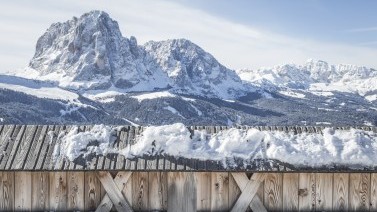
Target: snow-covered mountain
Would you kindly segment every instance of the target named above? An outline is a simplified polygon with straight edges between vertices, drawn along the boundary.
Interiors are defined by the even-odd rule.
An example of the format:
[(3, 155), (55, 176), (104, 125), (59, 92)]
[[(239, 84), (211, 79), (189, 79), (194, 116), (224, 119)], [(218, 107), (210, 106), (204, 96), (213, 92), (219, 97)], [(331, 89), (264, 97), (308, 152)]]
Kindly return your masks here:
[(272, 68), (263, 68), (256, 70), (237, 70), (237, 72), (242, 79), (249, 82), (270, 90), (299, 90), (309, 92), (316, 94), (323, 91), (325, 95), (331, 95), (331, 92), (339, 92), (350, 93), (362, 96), (368, 100), (373, 101), (377, 99), (377, 70), (361, 66), (338, 64), (340, 65), (331, 65), (324, 61), (310, 59), (303, 65), (288, 64), (276, 66)]
[(256, 70), (240, 70), (236, 72), (220, 64), (214, 57), (192, 42), (184, 39), (173, 39), (165, 41), (150, 41), (143, 45), (138, 44), (135, 37), (126, 38), (121, 34), (118, 24), (104, 12), (92, 11), (72, 20), (51, 25), (38, 41), (35, 54), (26, 70), (7, 75), (0, 75), (0, 124), (130, 124), (157, 125), (181, 122), (188, 125), (377, 125), (377, 71), (369, 68), (346, 65), (330, 65), (326, 62), (310, 60), (304, 65), (291, 64)]
[(52, 24), (45, 34), (38, 40), (35, 54), (30, 63), (30, 69), (37, 70), (39, 79), (53, 80), (63, 87), (78, 90), (93, 90), (115, 88), (122, 89), (126, 92), (137, 91), (152, 91), (158, 89), (169, 89), (174, 92), (210, 97), (234, 98), (246, 93), (247, 89), (235, 72), (224, 67), (211, 55), (193, 43), (184, 39), (170, 40), (158, 42), (150, 42), (142, 46), (138, 45), (135, 37), (126, 38), (122, 36), (117, 22), (111, 19), (107, 13), (100, 11), (93, 11), (63, 23)]

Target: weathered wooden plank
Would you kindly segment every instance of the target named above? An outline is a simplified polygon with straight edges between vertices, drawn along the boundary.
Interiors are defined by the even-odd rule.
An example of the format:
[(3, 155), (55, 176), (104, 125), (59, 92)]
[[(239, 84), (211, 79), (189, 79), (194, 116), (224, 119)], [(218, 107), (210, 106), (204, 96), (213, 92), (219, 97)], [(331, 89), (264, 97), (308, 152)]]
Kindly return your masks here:
[(49, 125), (46, 133), (44, 134), (43, 139), (40, 144), (40, 150), (38, 156), (35, 157), (38, 157), (34, 160), (36, 160), (36, 165), (35, 163), (34, 169), (38, 170), (42, 170), (43, 166), (43, 164), (45, 160), (47, 153), (50, 139), (50, 135), (49, 137), (48, 134), (53, 132), (55, 128), (55, 126), (53, 125)]
[(333, 186), (333, 198), (332, 203), (333, 201), (333, 208), (331, 208), (335, 211), (348, 211), (349, 203), (349, 174), (347, 173), (334, 173)]
[(123, 188), (122, 193), (126, 199), (130, 204), (132, 207), (131, 203), (132, 205), (133, 199), (133, 195), (132, 191), (133, 192), (132, 188), (133, 184), (133, 177), (134, 179), (133, 175), (135, 175), (131, 172), (126, 172), (130, 174), (130, 176), (127, 181)]
[[(254, 173), (251, 178), (247, 183), (243, 190), (242, 188), (241, 190), (242, 192), (238, 199), (231, 210), (231, 211), (235, 212), (240, 211), (246, 211), (246, 210), (256, 195), (258, 191), (259, 185), (263, 182), (265, 178), (265, 174), (263, 173)], [(232, 173), (232, 175), (237, 181), (236, 173)]]
[(61, 211), (63, 210), (67, 210), (67, 196), (68, 192), (67, 187), (67, 173), (65, 172), (49, 172), (49, 180), (50, 184), (49, 188), (50, 192), (50, 202), (49, 206), (50, 206), (49, 210), (57, 210)]
[(149, 187), (148, 196), (148, 206), (149, 210), (166, 211), (167, 209), (167, 173), (165, 172), (149, 172), (148, 177), (148, 189)]
[(232, 208), (237, 200), (241, 193), (241, 188), (240, 190), (239, 186), (232, 175), (231, 173), (229, 176), (229, 191), (228, 204), (229, 208)]
[(33, 172), (31, 173), (32, 177), (32, 196), (31, 194), (32, 202), (32, 209), (38, 211), (45, 211), (50, 209), (49, 204), (49, 173), (47, 172)]
[(316, 176), (316, 210), (319, 211), (328, 211), (332, 210), (332, 205), (333, 205), (332, 201), (333, 195), (333, 174), (331, 173), (317, 173)]
[(38, 126), (34, 125), (32, 125), (26, 127), (26, 131), (24, 137), (20, 143), (16, 153), (15, 154), (13, 162), (11, 163), (11, 167), (13, 170), (18, 169), (22, 169), (26, 160), (28, 154), (30, 149), (31, 144), (34, 142), (34, 138), (37, 132), (37, 130)]
[(41, 128), (41, 130), (38, 136), (36, 136), (34, 140), (30, 149), (30, 152), (27, 157), (26, 163), (24, 167), (25, 170), (35, 170), (35, 168), (37, 161), (38, 160), (42, 145), (48, 129), (48, 127), (47, 125), (43, 125)]
[[(118, 149), (120, 150), (126, 147), (127, 143), (129, 128), (128, 126), (127, 128), (126, 128), (120, 132), (120, 135), (119, 140), (120, 138), (118, 145)], [(124, 169), (125, 165), (125, 158), (122, 154), (118, 154), (117, 159), (116, 167), (119, 171), (119, 169)]]
[[(264, 181), (263, 181), (261, 182), (260, 182), (258, 190), (257, 188), (257, 193), (252, 199), (252, 200), (249, 205), (250, 209), (252, 209), (254, 211), (261, 211), (259, 212), (267, 211), (265, 207), (263, 202), (264, 192)], [(250, 180), (246, 174), (244, 173), (231, 173), (231, 175), (230, 179), (233, 179), (235, 183), (236, 183), (240, 190), (240, 193), (242, 193), (246, 187)], [(235, 200), (233, 204), (228, 204), (232, 207), (229, 208), (233, 208), (235, 202)], [(239, 195), (238, 195), (236, 201), (239, 197)]]
[(15, 205), (14, 207), (16, 211), (24, 211), (28, 210), (28, 211), (32, 210), (31, 204), (32, 188), (32, 177), (31, 172), (15, 172), (15, 179), (14, 181), (16, 186), (15, 187)]
[[(199, 173), (195, 173), (195, 179), (197, 183), (197, 205), (196, 207), (197, 211), (210, 211), (211, 207), (211, 185), (212, 187), (211, 179), (211, 173), (209, 172), (197, 172)], [(237, 185), (236, 186), (238, 189)]]
[(297, 173), (283, 173), (283, 201), (282, 210), (285, 211), (298, 211), (299, 205), (298, 199), (299, 181), (299, 174)]
[(148, 173), (146, 172), (134, 172), (133, 174), (132, 193), (133, 194), (132, 201), (132, 206), (135, 210), (139, 211), (148, 210), (148, 189), (149, 191), (148, 184)]
[(85, 209), (85, 211), (94, 211), (100, 203), (101, 201), (101, 183), (97, 177), (95, 172), (85, 172), (84, 197)]
[(265, 178), (264, 185), (264, 204), (267, 210), (270, 211), (276, 211), (281, 210), (283, 202), (282, 193), (282, 184), (283, 178), (282, 173), (268, 173)]
[(211, 211), (227, 211), (229, 208), (228, 204), (229, 196), (229, 174), (226, 172), (212, 172), (211, 175)]
[(196, 211), (197, 202), (197, 196), (196, 198), (197, 190), (196, 183), (194, 173), (190, 172), (168, 172), (168, 211), (178, 211), (187, 212)]
[[(43, 162), (43, 170), (48, 170), (50, 167), (52, 170), (54, 163), (52, 156), (55, 148), (56, 141), (57, 143), (58, 136), (61, 130), (64, 130), (65, 126), (55, 126), (55, 127), (54, 131), (49, 133), (48, 136), (48, 148), (45, 156), (45, 160)], [(51, 167), (50, 165), (51, 163)]]
[[(123, 196), (124, 197), (126, 197), (125, 192), (128, 192), (126, 191), (131, 190), (131, 185), (130, 187), (126, 187), (126, 185), (131, 176), (132, 173), (130, 172), (118, 172), (115, 177), (114, 180), (115, 185), (120, 189)], [(113, 203), (109, 196), (103, 188), (100, 192), (104, 191), (104, 195), (101, 195), (103, 198), (96, 210), (98, 212), (102, 211), (106, 212), (109, 211), (114, 208), (113, 205)], [(131, 206), (129, 203), (130, 203), (129, 199), (126, 198), (127, 203)]]
[(300, 173), (299, 176), (299, 188), (298, 192), (299, 198), (299, 210), (302, 211), (313, 211), (315, 210), (316, 200), (316, 196), (315, 198), (316, 192), (316, 187), (315, 174), (313, 173)]
[(352, 173), (350, 174), (349, 193), (349, 210), (356, 211), (367, 211), (369, 210), (370, 202), (370, 174), (368, 173)]
[(84, 197), (85, 191), (85, 182), (84, 184), (85, 179), (84, 172), (68, 172), (67, 174), (68, 188), (68, 208), (66, 209), (73, 211), (81, 211), (85, 210), (85, 201), (84, 203), (85, 195)]
[(377, 173), (372, 173), (371, 176), (371, 187), (370, 198), (371, 202), (370, 207), (370, 211), (377, 211)]
[[(23, 135), (26, 127), (24, 126), (26, 125), (19, 126), (21, 125), (16, 125), (16, 127), (12, 134), (12, 136), (8, 139), (6, 145), (4, 146), (3, 144), (4, 149), (2, 151), (1, 158), (0, 169), (3, 170), (7, 168), (11, 165), (12, 159), (17, 149), (19, 143), (22, 138)], [(7, 162), (9, 161), (10, 163)], [(8, 167), (7, 165), (8, 163)]]
[(14, 194), (15, 190), (14, 177), (14, 172), (0, 172), (0, 211), (12, 211), (14, 208)]
[(133, 211), (126, 199), (125, 199), (118, 186), (117, 186), (109, 172), (100, 171), (96, 173), (98, 174), (97, 175), (100, 180), (102, 184), (104, 189), (105, 189), (107, 194), (113, 203), (115, 207), (118, 211)]

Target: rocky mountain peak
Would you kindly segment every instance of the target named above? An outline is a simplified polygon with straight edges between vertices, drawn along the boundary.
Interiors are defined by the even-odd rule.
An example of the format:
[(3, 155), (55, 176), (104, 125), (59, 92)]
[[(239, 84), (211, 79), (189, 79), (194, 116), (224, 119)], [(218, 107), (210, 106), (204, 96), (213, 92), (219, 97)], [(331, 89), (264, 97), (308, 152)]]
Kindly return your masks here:
[(42, 76), (52, 74), (60, 77), (56, 80), (67, 82), (67, 87), (79, 89), (103, 89), (115, 85), (116, 87), (128, 89), (145, 80), (144, 73), (147, 71), (143, 64), (143, 51), (138, 47), (136, 39), (132, 37), (129, 39), (123, 37), (121, 33), (117, 22), (111, 19), (107, 13), (100, 11), (92, 11), (77, 18), (75, 17), (67, 22), (52, 24), (45, 34), (37, 41), (36, 52), (30, 63), (30, 67), (40, 72)]

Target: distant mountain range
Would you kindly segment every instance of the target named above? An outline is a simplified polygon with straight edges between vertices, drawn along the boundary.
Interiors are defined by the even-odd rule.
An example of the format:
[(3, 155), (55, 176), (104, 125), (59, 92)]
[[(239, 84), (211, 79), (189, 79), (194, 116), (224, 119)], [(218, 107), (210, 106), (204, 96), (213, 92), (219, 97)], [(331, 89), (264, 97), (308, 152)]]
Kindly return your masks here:
[(303, 66), (291, 64), (255, 70), (232, 70), (219, 63), (214, 57), (187, 39), (176, 39), (164, 41), (151, 41), (139, 46), (135, 37), (126, 38), (122, 36), (117, 22), (111, 19), (107, 13), (100, 11), (92, 11), (67, 22), (52, 24), (37, 42), (35, 54), (26, 70), (7, 75), (0, 75), (0, 123), (13, 124), (25, 123), (30, 124), (100, 124), (130, 124), (157, 125), (177, 122), (199, 125), (305, 125), (377, 125), (377, 70), (349, 65), (331, 65), (323, 61), (310, 60)]

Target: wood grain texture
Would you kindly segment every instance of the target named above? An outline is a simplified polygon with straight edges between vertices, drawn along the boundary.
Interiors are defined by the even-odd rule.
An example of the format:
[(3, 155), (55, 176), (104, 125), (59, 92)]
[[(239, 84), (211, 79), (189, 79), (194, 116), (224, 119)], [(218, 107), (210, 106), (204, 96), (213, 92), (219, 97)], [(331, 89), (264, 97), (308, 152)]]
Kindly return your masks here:
[(132, 192), (132, 207), (137, 211), (143, 211), (148, 209), (148, 182), (148, 173), (146, 172), (135, 172), (133, 173)]
[(167, 210), (167, 173), (161, 172), (149, 172), (148, 175), (148, 190), (149, 188), (148, 195), (148, 206), (149, 210), (159, 210), (157, 211)]
[(49, 176), (50, 186), (49, 188), (50, 192), (50, 209), (53, 210), (58, 211), (67, 210), (67, 198), (68, 194), (67, 183), (67, 173), (65, 172), (49, 172)]
[[(15, 155), (14, 159), (11, 165), (12, 167), (12, 169), (18, 169), (16, 170), (22, 169), (24, 168), (24, 164), (25, 162), (31, 146), (33, 142), (38, 130), (38, 126), (34, 125), (30, 125), (32, 126), (27, 126), (24, 138), (22, 139), (16, 152)], [(40, 132), (40, 128), (39, 126), (39, 130)]]
[(94, 211), (100, 203), (101, 199), (101, 183), (97, 177), (95, 172), (85, 172), (84, 194), (85, 210), (88, 211)]
[[(249, 208), (247, 210), (252, 209), (250, 210), (262, 212), (267, 211), (265, 207), (263, 202), (264, 190), (264, 181), (261, 181), (258, 188), (255, 196), (254, 196), (249, 204)], [(240, 193), (244, 192), (245, 189), (249, 182), (254, 180), (249, 178), (245, 173), (231, 173), (231, 178), (233, 178), (235, 182), (240, 189)], [(234, 204), (233, 205), (229, 207), (232, 208), (233, 208)], [(238, 198), (239, 198), (238, 196), (237, 200), (238, 202)]]
[(215, 172), (211, 173), (211, 196), (210, 194), (211, 200), (211, 211), (227, 211), (229, 207), (228, 205), (229, 195), (229, 174), (226, 172)]
[(40, 211), (48, 210), (50, 209), (49, 204), (50, 197), (49, 192), (49, 173), (47, 172), (33, 172), (31, 173), (32, 177), (32, 197), (31, 195), (32, 201), (32, 206), (33, 210)]
[[(231, 211), (235, 212), (242, 211), (246, 211), (250, 203), (256, 194), (260, 185), (264, 180), (265, 178), (265, 174), (263, 173), (254, 173), (251, 178), (249, 182), (246, 185), (244, 189), (242, 189), (241, 188), (242, 192), (238, 199), (231, 210)], [(236, 175), (232, 173), (233, 177), (234, 176)]]
[(283, 190), (283, 201), (282, 210), (285, 211), (298, 211), (299, 205), (298, 198), (298, 194), (299, 184), (298, 186), (299, 180), (299, 174), (297, 173), (284, 173), (283, 176), (283, 186), (282, 184)]
[(101, 171), (97, 172), (97, 176), (100, 180), (103, 187), (106, 191), (106, 193), (109, 197), (114, 205), (115, 208), (119, 211), (133, 211), (131, 207), (121, 192), (121, 190), (114, 181), (113, 178), (109, 172)]
[(211, 173), (207, 172), (197, 172), (199, 173), (195, 173), (195, 177), (197, 184), (197, 207), (197, 211), (210, 211), (211, 207), (211, 185), (212, 187), (211, 178)]
[(349, 210), (354, 211), (367, 211), (369, 210), (370, 202), (370, 174), (368, 173), (352, 173), (350, 174), (349, 193)]
[(178, 211), (187, 212), (196, 211), (197, 201), (196, 193), (197, 195), (197, 190), (194, 173), (190, 172), (168, 172), (168, 211)]
[(371, 202), (370, 207), (370, 211), (377, 211), (377, 173), (372, 173), (371, 176), (371, 187), (370, 198)]
[(347, 173), (334, 173), (333, 186), (333, 201), (332, 199), (333, 205), (333, 210), (336, 211), (347, 211), (349, 206), (349, 174)]
[(68, 188), (68, 208), (66, 209), (73, 211), (83, 211), (85, 208), (85, 198), (84, 194), (85, 190), (85, 182), (84, 184), (85, 179), (84, 172), (68, 172), (67, 174)]
[(270, 173), (266, 175), (264, 183), (264, 204), (267, 210), (270, 211), (277, 211), (281, 210), (283, 202), (282, 193), (283, 189), (282, 188), (283, 174), (281, 173)]
[(29, 210), (29, 212), (32, 208), (31, 200), (32, 190), (32, 177), (31, 172), (15, 172), (15, 200), (15, 205), (14, 207), (16, 211), (24, 211)]
[(42, 145), (48, 129), (48, 126), (44, 125), (43, 127), (42, 125), (41, 132), (35, 138), (30, 149), (30, 151), (27, 157), (26, 163), (24, 167), (25, 169), (30, 170), (35, 170), (35, 167), (38, 160)]
[(317, 173), (316, 176), (316, 210), (319, 211), (327, 211), (332, 210), (332, 205), (333, 205), (332, 201), (333, 195), (333, 174), (331, 173)]
[(0, 211), (12, 211), (14, 207), (14, 194), (15, 190), (14, 177), (14, 172), (0, 172)]
[[(131, 172), (118, 172), (113, 180), (115, 184), (118, 188), (122, 194), (123, 198), (125, 198), (125, 194), (123, 192), (131, 189), (131, 187), (126, 187), (126, 185), (132, 174)], [(105, 193), (106, 191), (103, 189), (101, 189), (101, 194), (103, 190), (105, 194), (100, 196), (104, 197), (102, 199), (102, 200), (96, 210), (97, 212), (104, 211), (102, 212), (107, 212), (113, 209), (114, 209), (114, 205), (113, 202), (110, 197), (109, 194)], [(130, 207), (131, 207), (130, 202), (128, 199), (125, 199), (125, 200)]]
[(299, 188), (298, 192), (299, 198), (299, 210), (302, 211), (313, 211), (315, 210), (316, 200), (316, 185), (315, 174), (313, 173), (300, 173), (299, 176)]
[[(232, 208), (236, 202), (241, 193), (241, 188), (240, 190), (239, 186), (232, 175), (233, 174), (230, 174), (229, 179), (229, 193), (228, 204), (229, 208)], [(205, 173), (207, 172), (202, 172)]]

